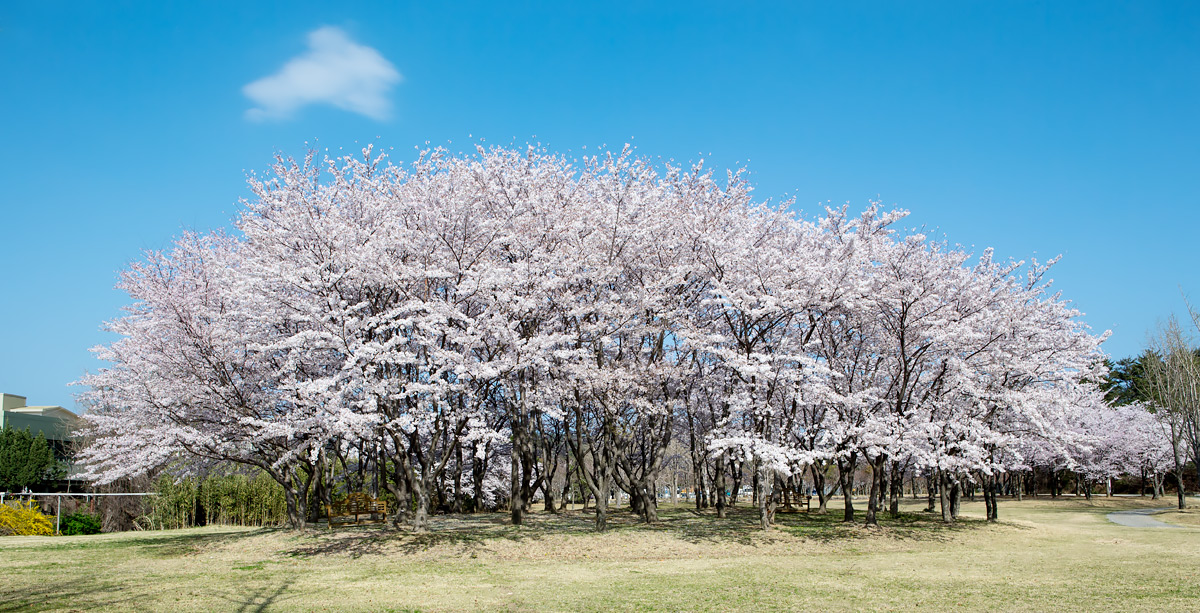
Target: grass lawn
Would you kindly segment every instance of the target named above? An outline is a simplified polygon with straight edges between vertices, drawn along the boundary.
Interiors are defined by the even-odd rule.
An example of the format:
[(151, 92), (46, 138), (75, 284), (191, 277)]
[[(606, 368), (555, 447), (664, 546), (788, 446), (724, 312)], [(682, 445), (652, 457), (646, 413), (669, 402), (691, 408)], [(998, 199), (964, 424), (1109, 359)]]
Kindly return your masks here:
[[(1200, 528), (1200, 506), (1193, 506), (1183, 510), (1176, 510), (1166, 511), (1152, 515), (1152, 518), (1161, 521), (1180, 525)], [(1173, 499), (1167, 499), (1168, 505), (1172, 506)]]
[[(765, 534), (756, 530), (753, 509), (740, 508), (726, 521), (684, 509), (663, 509), (659, 525), (641, 526), (620, 509), (606, 534), (591, 533), (589, 516), (535, 514), (526, 527), (514, 528), (500, 515), (435, 518), (433, 533), (413, 534), (369, 526), (311, 532), (223, 527), (74, 537), (0, 537), (0, 611), (92, 610), (219, 611), (665, 610), (670, 611), (735, 610), (912, 610), (1147, 611), (1200, 609), (1200, 529), (1195, 514), (1184, 514), (1193, 526), (1183, 530), (1129, 528), (1106, 522), (1107, 511), (1152, 505), (1150, 499), (1099, 499), (1090, 504), (1080, 499), (1001, 501), (999, 525), (983, 523), (983, 503), (964, 503), (964, 521), (946, 527), (907, 500), (902, 517), (874, 530), (839, 524), (840, 508), (825, 516), (779, 513), (777, 528)], [(1177, 522), (1168, 513), (1155, 518)]]

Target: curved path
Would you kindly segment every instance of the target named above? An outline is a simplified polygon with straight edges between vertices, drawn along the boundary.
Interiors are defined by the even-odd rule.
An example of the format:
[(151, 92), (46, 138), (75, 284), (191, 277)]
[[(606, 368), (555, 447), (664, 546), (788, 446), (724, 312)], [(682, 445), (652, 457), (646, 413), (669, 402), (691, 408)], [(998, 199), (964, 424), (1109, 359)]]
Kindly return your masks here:
[(1165, 508), (1151, 509), (1140, 509), (1114, 512), (1107, 514), (1107, 519), (1111, 522), (1125, 526), (1139, 528), (1183, 528), (1181, 526), (1165, 523), (1149, 517), (1154, 513), (1171, 510), (1172, 507)]

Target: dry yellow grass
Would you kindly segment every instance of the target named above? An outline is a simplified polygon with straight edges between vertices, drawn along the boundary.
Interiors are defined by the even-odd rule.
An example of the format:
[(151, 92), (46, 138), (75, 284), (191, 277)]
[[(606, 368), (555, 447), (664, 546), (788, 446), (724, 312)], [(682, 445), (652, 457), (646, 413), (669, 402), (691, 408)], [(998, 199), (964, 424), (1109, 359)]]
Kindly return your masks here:
[(1105, 512), (1150, 505), (1150, 500), (1097, 498), (1091, 504), (1081, 500), (1001, 501), (1001, 524), (982, 523), (982, 504), (965, 504), (966, 521), (947, 528), (909, 502), (903, 516), (880, 529), (843, 526), (834, 518), (780, 513), (779, 527), (766, 535), (754, 529), (754, 514), (744, 509), (725, 521), (686, 510), (666, 510), (660, 525), (640, 526), (622, 514), (609, 534), (593, 534), (587, 517), (534, 515), (528, 526), (513, 528), (500, 515), (436, 518), (434, 533), (397, 533), (374, 526), (319, 533), (219, 528), (77, 537), (0, 539), (0, 610), (301, 610), (305, 611), (522, 610), (881, 610), (1195, 610), (1200, 607), (1200, 530), (1133, 529), (1106, 522)]
[(1165, 522), (1186, 526), (1200, 527), (1200, 508), (1191, 507), (1184, 510), (1178, 510), (1166, 511), (1154, 514), (1153, 519)]

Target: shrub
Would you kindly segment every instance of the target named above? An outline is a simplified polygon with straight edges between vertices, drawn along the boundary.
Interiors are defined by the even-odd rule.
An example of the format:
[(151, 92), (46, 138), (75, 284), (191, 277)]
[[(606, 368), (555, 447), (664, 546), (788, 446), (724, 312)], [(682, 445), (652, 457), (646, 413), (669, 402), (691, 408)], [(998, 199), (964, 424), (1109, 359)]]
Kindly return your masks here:
[(101, 520), (99, 516), (84, 512), (77, 512), (64, 516), (61, 521), (60, 532), (63, 535), (86, 535), (97, 534), (101, 532)]
[(39, 511), (39, 505), (34, 502), (21, 502), (0, 504), (0, 535), (41, 535), (48, 536), (53, 534), (54, 530), (50, 519)]

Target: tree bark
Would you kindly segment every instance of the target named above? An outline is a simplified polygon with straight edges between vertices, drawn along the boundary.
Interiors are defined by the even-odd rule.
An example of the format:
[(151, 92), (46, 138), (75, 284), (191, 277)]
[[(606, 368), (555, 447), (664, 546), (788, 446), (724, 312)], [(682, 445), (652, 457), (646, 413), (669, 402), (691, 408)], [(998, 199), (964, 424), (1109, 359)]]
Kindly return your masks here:
[(952, 518), (957, 519), (959, 515), (961, 502), (962, 492), (961, 480), (956, 476), (950, 479), (950, 490), (949, 494), (951, 506), (950, 510)]
[(300, 495), (294, 487), (289, 486), (284, 488), (285, 498), (289, 527), (296, 530), (303, 530), (306, 528), (307, 516), (307, 504), (302, 500), (305, 496)]
[(522, 429), (518, 424), (512, 423), (512, 448), (510, 482), (510, 516), (513, 526), (519, 526), (523, 524), (526, 503), (522, 478), (522, 467), (524, 456), (523, 450), (524, 436), (520, 433)]
[(952, 511), (952, 503), (948, 494), (950, 488), (948, 475), (943, 471), (938, 470), (938, 475), (939, 479), (938, 490), (941, 511), (943, 522), (950, 524), (954, 523), (955, 517)]
[(462, 513), (464, 508), (463, 501), (462, 487), (463, 459), (462, 447), (460, 442), (456, 441), (454, 445), (455, 461), (456, 459), (453, 481), (454, 500), (452, 504), (452, 511), (455, 513)]
[(771, 523), (771, 511), (770, 507), (772, 498), (773, 474), (764, 467), (756, 467), (755, 475), (758, 486), (756, 494), (759, 509), (760, 521), (760, 526), (763, 531), (769, 530)]
[(725, 490), (725, 476), (724, 472), (725, 454), (723, 453), (715, 460), (716, 470), (714, 488), (715, 502), (718, 518), (725, 518), (727, 497)]
[(416, 505), (412, 526), (414, 532), (424, 532), (428, 530), (429, 520), (428, 522), (430, 500), (428, 483), (427, 485), (421, 478), (414, 478), (412, 483)]
[(1177, 488), (1177, 500), (1178, 508), (1182, 510), (1186, 508), (1186, 502), (1184, 484), (1182, 470), (1177, 469), (1175, 473)]
[(936, 492), (940, 489), (935, 481), (936, 472), (931, 470), (926, 476), (927, 496), (927, 507), (925, 511), (932, 514), (935, 510), (935, 506)]
[(852, 453), (846, 460), (839, 459), (837, 463), (839, 474), (839, 484), (842, 490), (844, 501), (844, 511), (843, 522), (854, 522), (853, 490), (854, 484), (854, 477), (853, 472), (856, 466), (856, 453)]
[(896, 462), (890, 462), (890, 476), (891, 474), (889, 493), (889, 514), (891, 518), (899, 518), (899, 503), (902, 495), (903, 479), (903, 473)]
[(484, 500), (484, 485), (487, 467), (486, 462), (487, 455), (490, 447), (490, 443), (485, 443), (484, 448), (484, 457), (480, 458), (477, 453), (477, 447), (478, 443), (472, 443), (473, 451), (471, 455), (472, 469), (472, 479), (474, 486), (474, 491), (471, 509), (472, 512), (478, 512), (483, 508)]
[(309, 494), (313, 479), (316, 475), (315, 468), (309, 470), (307, 475), (302, 478), (295, 466), (284, 467), (282, 474), (272, 470), (267, 470), (270, 475), (283, 486), (285, 497), (285, 503), (289, 526), (297, 530), (304, 530), (307, 525)]
[[(817, 514), (823, 515), (827, 513), (828, 492), (826, 490), (826, 478), (823, 468), (814, 463), (810, 468), (814, 481), (814, 488), (817, 493), (819, 504)], [(809, 495), (806, 491), (805, 496)]]

